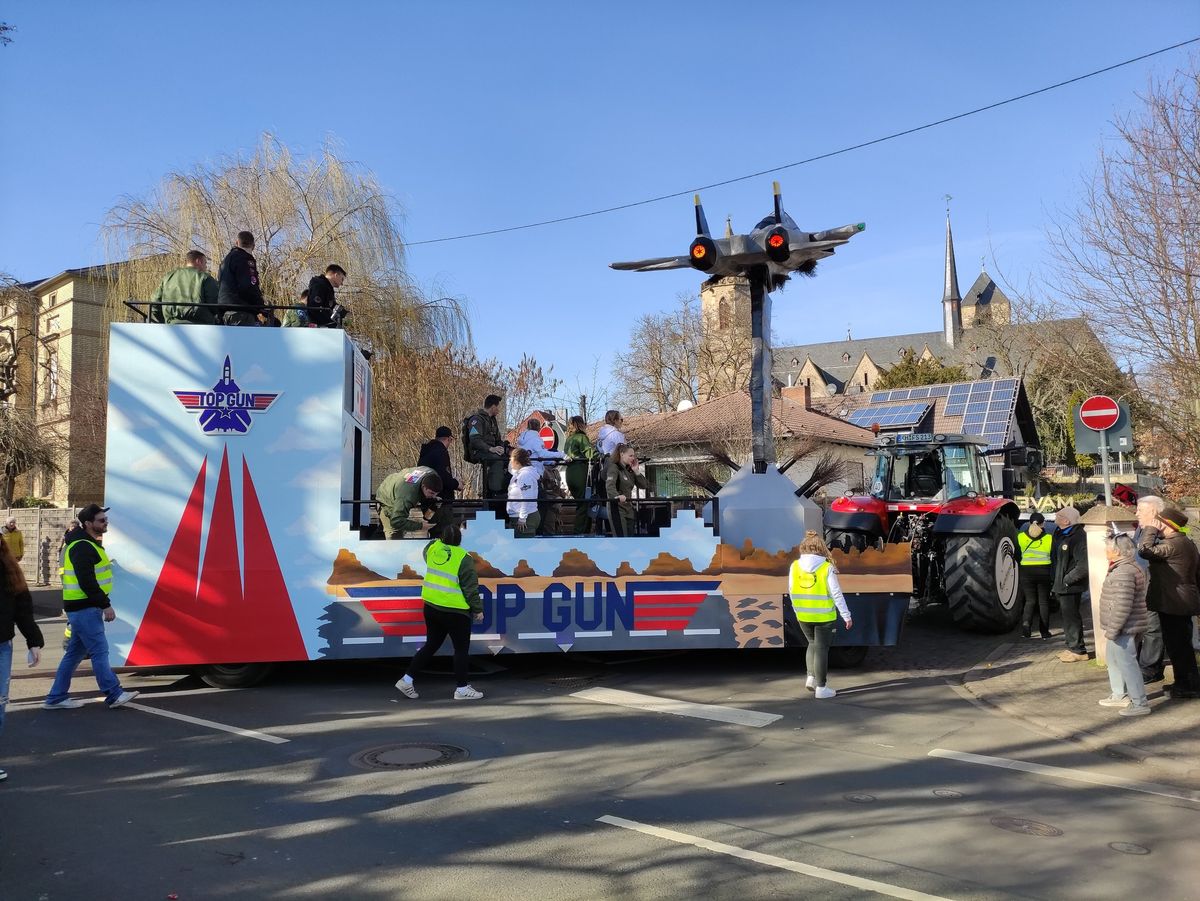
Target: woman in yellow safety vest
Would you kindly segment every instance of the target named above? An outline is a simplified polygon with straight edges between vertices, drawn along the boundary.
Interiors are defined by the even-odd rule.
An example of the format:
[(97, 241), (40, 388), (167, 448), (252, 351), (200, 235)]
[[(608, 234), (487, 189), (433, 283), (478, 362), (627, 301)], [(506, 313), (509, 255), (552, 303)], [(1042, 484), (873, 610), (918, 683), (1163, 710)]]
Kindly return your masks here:
[(483, 607), (473, 558), (461, 547), (462, 533), (459, 525), (444, 526), (440, 536), (426, 546), (424, 553), (427, 568), (421, 593), (426, 631), (426, 641), (413, 657), (405, 674), (396, 684), (396, 688), (407, 697), (415, 699), (419, 696), (413, 684), (413, 675), (421, 672), (449, 635), (454, 647), (454, 665), (457, 687), (453, 695), (454, 700), (476, 700), (484, 696), (468, 683), (468, 663), (471, 623), (483, 621)]
[(1020, 586), (1023, 594), (1022, 635), (1026, 638), (1031, 637), (1034, 617), (1038, 617), (1041, 637), (1044, 641), (1051, 636), (1049, 624), (1051, 590), (1054, 575), (1050, 557), (1053, 544), (1053, 535), (1044, 530), (1044, 515), (1035, 511), (1030, 517), (1028, 525), (1017, 533), (1020, 552)]
[(829, 549), (819, 533), (809, 530), (798, 548), (799, 558), (791, 564), (789, 572), (789, 595), (792, 608), (807, 642), (806, 663), (807, 675), (806, 688), (814, 692), (817, 699), (833, 698), (837, 691), (827, 686), (828, 653), (839, 614), (848, 630), (853, 627), (852, 619), (839, 584)]

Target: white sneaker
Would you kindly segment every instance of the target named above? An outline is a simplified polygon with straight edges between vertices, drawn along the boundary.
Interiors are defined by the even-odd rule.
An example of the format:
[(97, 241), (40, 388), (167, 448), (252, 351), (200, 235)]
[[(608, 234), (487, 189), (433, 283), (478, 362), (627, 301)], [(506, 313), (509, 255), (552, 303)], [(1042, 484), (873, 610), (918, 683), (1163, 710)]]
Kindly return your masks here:
[(107, 706), (111, 709), (114, 709), (123, 706), (131, 701), (139, 695), (139, 691), (122, 691), (122, 693)]
[(395, 688), (408, 698), (417, 699), (419, 696), (412, 681), (407, 681), (402, 678), (395, 683)]
[(811, 691), (815, 690), (815, 676), (811, 675), (808, 675), (806, 680), (805, 687), (807, 690)]
[(84, 702), (78, 699), (66, 698), (57, 702), (51, 702), (47, 701), (42, 704), (43, 709), (76, 709), (84, 706)]
[(457, 688), (453, 695), (453, 699), (458, 700), (474, 700), (483, 698), (483, 693), (469, 685), (459, 688)]
[(835, 697), (837, 691), (826, 686), (822, 686), (815, 688), (815, 697), (818, 699), (827, 699)]
[(1099, 705), (1104, 707), (1123, 708), (1129, 706), (1130, 702), (1129, 698), (1125, 696), (1118, 698), (1110, 696), (1097, 701)]

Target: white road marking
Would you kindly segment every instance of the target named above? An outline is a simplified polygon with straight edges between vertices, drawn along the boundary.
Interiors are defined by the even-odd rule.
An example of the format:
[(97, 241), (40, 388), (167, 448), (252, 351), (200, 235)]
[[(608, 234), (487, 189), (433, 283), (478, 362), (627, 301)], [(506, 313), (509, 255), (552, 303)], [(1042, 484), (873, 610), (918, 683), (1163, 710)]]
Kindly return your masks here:
[(573, 636), (577, 639), (582, 638), (611, 638), (614, 633), (610, 630), (605, 631), (585, 631), (575, 632)]
[(632, 637), (663, 637), (667, 635), (667, 630), (631, 630), (628, 634)]
[(789, 871), (854, 888), (908, 901), (950, 901), (945, 898), (807, 864), (706, 839), (685, 833), (653, 826), (615, 816), (605, 815), (598, 818), (599, 822), (673, 842)]
[(370, 637), (357, 637), (345, 638), (341, 641), (343, 645), (357, 645), (380, 644), (384, 643), (385, 639), (383, 636), (374, 636)]
[(721, 635), (721, 629), (684, 629), (684, 635)]
[(700, 704), (607, 688), (592, 688), (573, 693), (570, 697), (653, 712), (684, 716), (759, 728), (781, 719), (780, 715), (717, 705)]
[(927, 756), (1026, 772), (1031, 774), (1123, 789), (1168, 798), (1200, 803), (1200, 793), (1132, 780), (1100, 773), (1090, 773), (1078, 770), (997, 757), (987, 756), (936, 748), (929, 752)]
[(522, 640), (533, 639), (547, 639), (552, 640), (557, 638), (557, 634), (553, 632), (523, 632), (518, 634), (518, 639)]
[(287, 743), (291, 740), (266, 733), (253, 730), (242, 729), (208, 720), (168, 711), (132, 702), (124, 706), (144, 712), (225, 732), (274, 744)]

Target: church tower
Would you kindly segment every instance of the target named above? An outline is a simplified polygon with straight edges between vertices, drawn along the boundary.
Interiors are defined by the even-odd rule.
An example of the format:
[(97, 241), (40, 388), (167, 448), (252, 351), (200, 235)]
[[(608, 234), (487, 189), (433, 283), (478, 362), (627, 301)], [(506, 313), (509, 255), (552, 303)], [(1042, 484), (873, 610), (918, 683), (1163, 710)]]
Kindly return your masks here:
[(949, 212), (947, 210), (946, 229), (946, 240), (943, 309), (943, 318), (944, 342), (951, 347), (956, 347), (961, 337), (963, 328), (962, 313), (962, 301), (958, 284)]

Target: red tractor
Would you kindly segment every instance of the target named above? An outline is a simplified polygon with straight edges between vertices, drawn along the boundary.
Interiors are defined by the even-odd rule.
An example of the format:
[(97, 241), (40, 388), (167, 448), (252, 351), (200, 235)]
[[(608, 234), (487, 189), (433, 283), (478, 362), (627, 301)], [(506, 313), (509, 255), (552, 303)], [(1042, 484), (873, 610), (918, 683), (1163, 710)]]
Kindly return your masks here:
[(878, 438), (873, 453), (877, 460), (869, 495), (839, 497), (824, 516), (826, 539), (831, 548), (858, 549), (898, 542), (910, 542), (915, 607), (945, 602), (957, 624), (973, 631), (1000, 633), (1012, 630), (1020, 616), (1017, 537), (1018, 505), (993, 491), (986, 439), (958, 434), (908, 434)]

